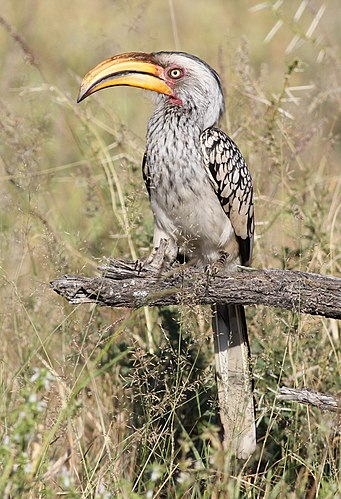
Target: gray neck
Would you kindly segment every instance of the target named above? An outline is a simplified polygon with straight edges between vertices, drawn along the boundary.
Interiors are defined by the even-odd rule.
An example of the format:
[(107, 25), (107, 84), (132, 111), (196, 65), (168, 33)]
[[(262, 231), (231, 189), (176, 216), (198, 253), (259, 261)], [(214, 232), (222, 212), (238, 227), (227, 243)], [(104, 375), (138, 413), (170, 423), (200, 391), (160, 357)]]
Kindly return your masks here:
[[(177, 106), (158, 106), (151, 118), (148, 125), (146, 154), (150, 177), (152, 184), (168, 199), (168, 191), (171, 189), (178, 193), (180, 185), (191, 186), (194, 178), (204, 178), (206, 174), (202, 165), (202, 160), (200, 142), (200, 136), (204, 128), (204, 123), (193, 118), (198, 114)], [(181, 196), (177, 199), (175, 194), (171, 201), (181, 203)], [(151, 196), (157, 195), (155, 189)]]
[(196, 109), (182, 108), (184, 107), (169, 104), (157, 106), (149, 121), (147, 133), (147, 146), (158, 143), (158, 148), (160, 152), (167, 152), (171, 155), (178, 151), (179, 155), (183, 145), (188, 148), (194, 145), (199, 149), (199, 141), (201, 133), (207, 128), (201, 115)]

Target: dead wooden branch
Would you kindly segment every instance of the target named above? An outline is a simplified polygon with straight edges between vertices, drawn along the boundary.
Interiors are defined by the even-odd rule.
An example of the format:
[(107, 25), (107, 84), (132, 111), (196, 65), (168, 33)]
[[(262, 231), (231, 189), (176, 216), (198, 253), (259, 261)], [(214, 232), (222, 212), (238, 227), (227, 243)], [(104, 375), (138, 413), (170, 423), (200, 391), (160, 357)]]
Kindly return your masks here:
[(84, 277), (76, 275), (65, 275), (51, 282), (51, 288), (72, 303), (95, 302), (103, 306), (132, 308), (148, 305), (162, 306), (182, 303), (201, 304), (211, 304), (219, 302), (238, 303), (249, 305), (259, 304), (287, 309), (314, 315), (318, 315), (337, 319), (341, 319), (341, 278), (310, 273), (272, 269), (265, 270), (248, 268), (241, 268), (238, 272), (213, 275), (201, 272), (192, 267), (176, 266), (166, 273), (159, 275), (149, 268), (138, 271), (134, 262), (113, 259), (101, 267), (102, 277)]
[(284, 386), (280, 388), (278, 398), (282, 400), (298, 402), (298, 403), (315, 406), (323, 410), (326, 410), (334, 412), (341, 412), (341, 396), (338, 397), (323, 393), (314, 391), (307, 388), (299, 389), (295, 389)]

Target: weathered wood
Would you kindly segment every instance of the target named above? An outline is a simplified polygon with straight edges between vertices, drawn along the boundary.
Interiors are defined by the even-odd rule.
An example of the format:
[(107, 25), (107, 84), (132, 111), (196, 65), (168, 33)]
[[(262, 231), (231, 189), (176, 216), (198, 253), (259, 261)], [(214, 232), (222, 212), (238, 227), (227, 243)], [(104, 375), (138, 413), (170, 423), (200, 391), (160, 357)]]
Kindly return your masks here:
[(341, 397), (338, 397), (323, 393), (311, 390), (307, 388), (295, 389), (284, 386), (280, 388), (278, 398), (282, 400), (291, 401), (297, 402), (302, 404), (315, 406), (323, 410), (326, 410), (334, 412), (341, 412)]
[(242, 267), (238, 272), (213, 275), (201, 272), (192, 267), (178, 266), (160, 275), (148, 267), (138, 271), (135, 262), (112, 259), (107, 264), (101, 267), (102, 277), (84, 277), (77, 275), (65, 275), (51, 282), (51, 287), (70, 302), (76, 304), (90, 302), (95, 302), (102, 306), (135, 308), (147, 305), (175, 305), (180, 303), (203, 304), (211, 304), (219, 302), (236, 303), (247, 305), (261, 304), (266, 306), (283, 308), (314, 315), (319, 315), (337, 319), (341, 319), (341, 278), (310, 273), (272, 269), (263, 270)]

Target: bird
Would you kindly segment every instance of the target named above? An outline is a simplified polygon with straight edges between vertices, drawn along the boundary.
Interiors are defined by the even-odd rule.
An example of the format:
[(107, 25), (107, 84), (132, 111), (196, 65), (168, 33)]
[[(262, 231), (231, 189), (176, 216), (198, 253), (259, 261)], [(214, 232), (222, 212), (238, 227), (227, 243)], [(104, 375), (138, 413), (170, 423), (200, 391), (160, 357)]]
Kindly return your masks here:
[[(149, 264), (161, 259), (157, 252), (162, 248), (162, 261), (172, 264), (180, 253), (194, 265), (212, 272), (233, 271), (240, 266), (250, 266), (254, 236), (254, 209), (252, 177), (240, 150), (233, 140), (216, 126), (224, 111), (224, 97), (222, 85), (219, 75), (211, 66), (198, 57), (184, 52), (159, 51), (150, 53), (132, 52), (115, 55), (99, 63), (84, 76), (77, 102), (105, 88), (117, 86), (129, 86), (151, 91), (156, 106), (147, 126), (146, 145), (142, 169), (154, 219), (153, 251), (148, 259)], [(223, 441), (225, 450), (240, 459), (248, 459), (256, 450), (256, 430), (250, 350), (243, 304), (218, 303), (212, 306), (212, 316), (219, 411), (224, 434)]]

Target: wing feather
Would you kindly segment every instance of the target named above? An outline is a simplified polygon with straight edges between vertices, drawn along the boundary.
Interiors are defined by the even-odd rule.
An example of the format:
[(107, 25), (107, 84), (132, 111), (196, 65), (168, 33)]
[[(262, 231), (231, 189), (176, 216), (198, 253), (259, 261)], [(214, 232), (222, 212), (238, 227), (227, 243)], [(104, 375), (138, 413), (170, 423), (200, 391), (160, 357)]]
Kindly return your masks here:
[(210, 181), (223, 209), (230, 220), (239, 244), (242, 264), (249, 265), (251, 261), (253, 244), (254, 226), (253, 189), (251, 176), (246, 163), (238, 147), (230, 137), (220, 130), (214, 127), (205, 130), (201, 136), (201, 146), (205, 165)]
[(142, 169), (143, 179), (145, 183), (146, 188), (149, 196), (150, 198), (151, 184), (150, 171), (149, 166), (147, 162), (147, 156), (145, 152), (142, 163)]

